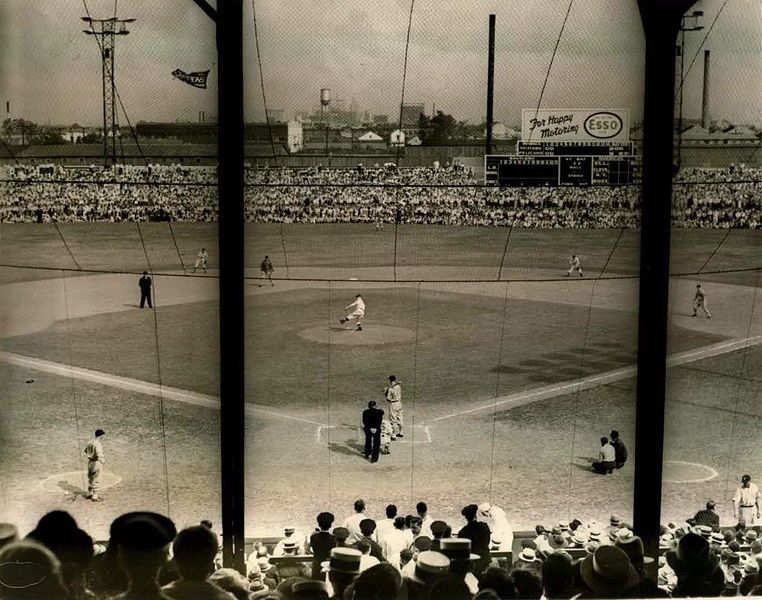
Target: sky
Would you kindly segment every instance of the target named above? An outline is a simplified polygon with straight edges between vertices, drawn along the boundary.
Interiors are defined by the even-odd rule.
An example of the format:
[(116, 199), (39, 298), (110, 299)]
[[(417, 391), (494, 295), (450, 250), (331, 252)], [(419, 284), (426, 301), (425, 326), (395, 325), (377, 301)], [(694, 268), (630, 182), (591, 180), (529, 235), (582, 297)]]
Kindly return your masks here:
[[(401, 101), (406, 34), (412, 0), (244, 0), (244, 55), (245, 117), (251, 121), (265, 117), (254, 31), (255, 9), (265, 95), (268, 108), (285, 110), (287, 116), (319, 109), (319, 88), (330, 87), (333, 99), (355, 100), (361, 109), (395, 118)], [(404, 101), (425, 104), (428, 114), (435, 107), (471, 124), (485, 121), (488, 14), (496, 13), (495, 119), (517, 125), (522, 108), (536, 108), (569, 0), (414, 0)], [(0, 5), (0, 101), (11, 101), (11, 115), (41, 122), (99, 124), (101, 117), (100, 57), (93, 37), (82, 33), (83, 0), (1, 0)], [(129, 35), (117, 39), (116, 84), (131, 121), (197, 120), (198, 110), (216, 114), (216, 64), (213, 22), (190, 0), (117, 0), (119, 16), (136, 18)], [(636, 0), (574, 0), (542, 97), (544, 108), (629, 108), (633, 123), (641, 119), (644, 69), (644, 41)], [(712, 51), (711, 116), (737, 123), (762, 123), (762, 0), (700, 0), (695, 7), (705, 11), (703, 31), (685, 33), (686, 67), (698, 50), (696, 65), (685, 75), (684, 116), (700, 117), (704, 47)], [(207, 90), (198, 90), (171, 77), (175, 68), (189, 71), (212, 69)], [(93, 18), (113, 16), (115, 0), (86, 0)], [(724, 4), (721, 14), (705, 41), (709, 27)]]

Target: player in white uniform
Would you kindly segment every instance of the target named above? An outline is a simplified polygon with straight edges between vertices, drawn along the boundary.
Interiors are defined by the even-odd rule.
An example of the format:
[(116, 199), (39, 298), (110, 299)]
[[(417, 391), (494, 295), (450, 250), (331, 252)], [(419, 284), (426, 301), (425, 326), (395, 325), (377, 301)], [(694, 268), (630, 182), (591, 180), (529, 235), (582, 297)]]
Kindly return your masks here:
[(580, 258), (573, 254), (569, 260), (570, 267), (566, 275), (568, 277), (576, 270), (579, 274), (580, 277), (584, 277), (583, 276)]
[(204, 273), (207, 273), (208, 253), (203, 246), (198, 253), (197, 258), (194, 265), (193, 273), (195, 274), (199, 267), (203, 268)]
[(344, 323), (353, 319), (357, 319), (357, 331), (362, 331), (362, 321), (365, 311), (365, 304), (360, 294), (355, 296), (355, 301), (351, 304), (345, 307), (345, 311), (351, 311), (344, 317), (340, 319), (340, 323)]
[(707, 319), (712, 317), (711, 313), (708, 308), (706, 300), (706, 293), (700, 284), (697, 284), (696, 291), (694, 296), (693, 305), (693, 312), (692, 316), (696, 318), (698, 308), (701, 308), (705, 314)]

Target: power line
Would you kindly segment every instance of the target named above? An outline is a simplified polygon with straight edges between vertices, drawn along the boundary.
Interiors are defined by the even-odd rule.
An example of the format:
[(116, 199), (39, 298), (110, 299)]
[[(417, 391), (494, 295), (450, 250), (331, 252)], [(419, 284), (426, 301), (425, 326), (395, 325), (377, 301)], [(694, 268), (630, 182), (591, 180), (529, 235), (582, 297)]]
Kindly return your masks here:
[[(402, 134), (403, 116), (403, 112), (405, 96), (407, 69), (412, 20), (415, 0), (411, 0), (406, 37), (405, 52), (404, 56), (402, 85), (399, 118), (399, 130)], [(400, 139), (398, 139), (395, 164), (399, 167), (399, 162), (401, 150)]]
[(259, 43), (258, 29), (257, 22), (255, 4), (255, 0), (251, 1), (252, 7), (255, 43), (259, 72), (260, 84), (263, 102), (263, 106), (265, 113), (265, 120), (268, 131), (269, 139), (274, 162), (277, 167), (278, 165), (278, 159), (275, 147), (274, 140), (268, 112), (262, 64)]
[[(541, 90), (536, 110), (535, 111), (535, 120), (540, 109), (547, 83), (548, 82), (552, 67), (562, 35), (566, 25), (574, 0), (570, 0), (569, 4), (556, 41)], [(530, 141), (531, 137), (532, 132), (530, 132)]]

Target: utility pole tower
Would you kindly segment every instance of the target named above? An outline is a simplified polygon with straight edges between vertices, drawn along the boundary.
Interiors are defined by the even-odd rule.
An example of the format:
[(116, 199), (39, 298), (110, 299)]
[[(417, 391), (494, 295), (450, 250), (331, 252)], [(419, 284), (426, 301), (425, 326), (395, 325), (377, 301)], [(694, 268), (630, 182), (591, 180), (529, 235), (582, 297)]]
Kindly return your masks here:
[(96, 36), (102, 59), (103, 116), (103, 134), (104, 162), (106, 166), (115, 165), (117, 156), (116, 151), (117, 137), (119, 133), (116, 108), (115, 104), (116, 96), (114, 76), (114, 60), (115, 36), (129, 34), (125, 24), (135, 22), (135, 18), (125, 19), (110, 18), (106, 19), (94, 19), (88, 16), (81, 19), (90, 25), (90, 30), (84, 30), (85, 34)]

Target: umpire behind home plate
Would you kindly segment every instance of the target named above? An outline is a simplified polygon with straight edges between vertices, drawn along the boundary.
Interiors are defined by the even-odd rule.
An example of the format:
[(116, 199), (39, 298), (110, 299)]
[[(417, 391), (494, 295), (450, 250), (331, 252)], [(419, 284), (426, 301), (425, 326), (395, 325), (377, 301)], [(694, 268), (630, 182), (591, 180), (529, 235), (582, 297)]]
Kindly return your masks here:
[(376, 402), (371, 400), (368, 404), (368, 408), (363, 411), (363, 427), (365, 435), (365, 443), (364, 454), (366, 458), (370, 458), (370, 462), (377, 462), (379, 457), (380, 446), (381, 428), (384, 412), (383, 410), (376, 408)]

